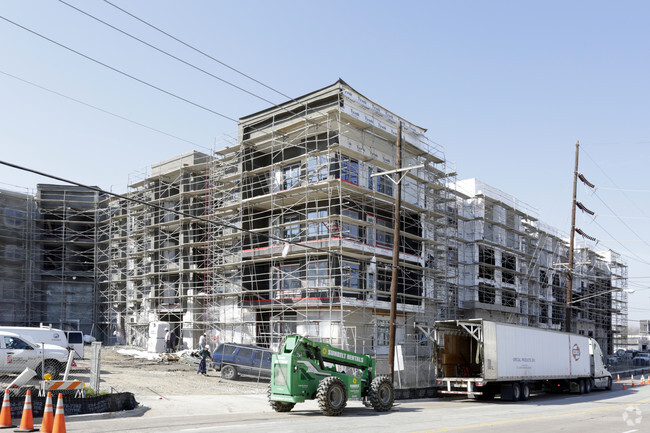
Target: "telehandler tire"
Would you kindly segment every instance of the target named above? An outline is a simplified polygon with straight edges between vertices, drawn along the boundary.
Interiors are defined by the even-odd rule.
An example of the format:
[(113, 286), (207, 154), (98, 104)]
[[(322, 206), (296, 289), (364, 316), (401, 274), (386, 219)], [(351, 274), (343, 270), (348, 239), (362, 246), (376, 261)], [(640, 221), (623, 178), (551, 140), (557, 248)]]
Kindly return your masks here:
[(319, 406), (323, 414), (329, 416), (337, 416), (341, 414), (345, 408), (347, 403), (347, 395), (345, 386), (342, 380), (337, 377), (331, 376), (322, 380), (319, 384), (316, 396)]
[(271, 400), (271, 385), (269, 384), (267, 391), (267, 395), (268, 401), (272, 409), (277, 412), (289, 412), (295, 405), (295, 403), (288, 402), (284, 402)]
[(380, 412), (389, 411), (393, 406), (395, 394), (393, 385), (390, 378), (387, 376), (377, 376), (372, 380), (368, 396), (370, 403), (375, 411)]

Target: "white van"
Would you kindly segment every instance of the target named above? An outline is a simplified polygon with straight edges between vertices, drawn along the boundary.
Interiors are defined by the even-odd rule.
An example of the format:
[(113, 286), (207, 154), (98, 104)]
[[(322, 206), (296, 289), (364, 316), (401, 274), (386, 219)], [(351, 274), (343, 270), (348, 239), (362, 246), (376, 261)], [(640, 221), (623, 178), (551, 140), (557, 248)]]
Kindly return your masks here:
[(54, 328), (50, 325), (42, 325), (39, 327), (26, 327), (4, 326), (0, 326), (0, 331), (11, 332), (25, 337), (35, 343), (43, 343), (55, 345), (65, 348), (70, 347), (75, 350), (75, 358), (79, 359), (83, 359), (84, 353), (83, 335), (81, 331), (65, 331)]

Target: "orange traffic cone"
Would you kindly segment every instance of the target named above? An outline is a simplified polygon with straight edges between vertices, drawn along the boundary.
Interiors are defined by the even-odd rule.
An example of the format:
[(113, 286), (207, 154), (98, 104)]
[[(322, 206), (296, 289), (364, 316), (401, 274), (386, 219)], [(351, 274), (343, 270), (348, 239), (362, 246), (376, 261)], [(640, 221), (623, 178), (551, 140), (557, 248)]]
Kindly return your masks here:
[(46, 399), (43, 415), (41, 427), (40, 432), (43, 433), (52, 433), (54, 416), (52, 402), (52, 393), (48, 392)]
[(643, 373), (641, 377), (640, 385), (645, 385), (645, 379)]
[(621, 375), (617, 374), (617, 382), (620, 382), (620, 376)]
[(14, 431), (21, 432), (33, 432), (37, 430), (34, 428), (32, 406), (31, 391), (27, 389), (22, 414), (20, 426)]
[(63, 399), (62, 394), (59, 393), (58, 396), (56, 409), (54, 419), (52, 433), (66, 433), (64, 414)]
[(624, 382), (622, 385), (622, 389), (625, 390), (626, 388), (626, 386)]
[(0, 412), (0, 428), (11, 428), (16, 426), (12, 424), (11, 414), (11, 410), (10, 397), (9, 389), (6, 389), (4, 395), (3, 403), (2, 404), (2, 408)]

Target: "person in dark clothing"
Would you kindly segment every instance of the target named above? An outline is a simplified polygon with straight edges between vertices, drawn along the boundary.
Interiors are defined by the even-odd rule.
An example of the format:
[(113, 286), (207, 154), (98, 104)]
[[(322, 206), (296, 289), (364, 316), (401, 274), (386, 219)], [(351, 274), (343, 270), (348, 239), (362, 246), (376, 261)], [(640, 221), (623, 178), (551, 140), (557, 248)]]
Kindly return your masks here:
[(207, 374), (206, 370), (207, 360), (211, 359), (211, 354), (209, 345), (205, 345), (203, 349), (198, 352), (200, 359), (198, 370), (197, 369), (197, 374), (201, 374), (205, 375)]

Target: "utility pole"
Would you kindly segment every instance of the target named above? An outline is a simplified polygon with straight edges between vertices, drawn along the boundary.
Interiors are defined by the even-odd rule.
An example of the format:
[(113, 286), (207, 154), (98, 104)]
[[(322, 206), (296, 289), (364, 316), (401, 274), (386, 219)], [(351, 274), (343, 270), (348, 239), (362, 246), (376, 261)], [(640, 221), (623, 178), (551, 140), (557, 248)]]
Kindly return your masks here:
[(399, 262), (400, 224), (401, 200), (401, 178), (404, 174), (401, 172), (402, 144), (402, 125), (401, 120), (398, 120), (398, 124), (396, 146), (396, 175), (398, 178), (395, 183), (396, 191), (395, 199), (394, 222), (393, 256), (392, 267), (391, 298), (389, 340), (389, 355), (388, 362), (391, 380), (392, 384), (394, 381), (394, 366), (395, 348), (396, 318), (397, 289), (399, 270), (398, 266)]
[(578, 162), (579, 156), (579, 141), (576, 142), (575, 160), (575, 164), (573, 184), (572, 211), (571, 216), (571, 226), (569, 246), (568, 269), (568, 281), (566, 298), (565, 321), (565, 328), (566, 332), (572, 332), (571, 321), (572, 323), (571, 299), (573, 287), (574, 252), (575, 222), (576, 217), (577, 197)]

